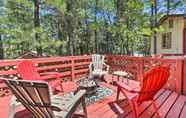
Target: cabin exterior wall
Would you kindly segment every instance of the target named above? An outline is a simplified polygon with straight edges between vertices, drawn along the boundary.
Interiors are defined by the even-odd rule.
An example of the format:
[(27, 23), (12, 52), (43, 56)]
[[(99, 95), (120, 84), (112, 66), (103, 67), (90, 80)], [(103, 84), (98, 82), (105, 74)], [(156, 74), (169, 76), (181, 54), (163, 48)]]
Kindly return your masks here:
[[(170, 18), (169, 18), (162, 23), (161, 26), (163, 29), (163, 31), (158, 33), (157, 34), (157, 52), (158, 56), (160, 54), (182, 54), (183, 52), (183, 36), (184, 22), (184, 18), (182, 17), (174, 17), (173, 20), (173, 28), (169, 28), (169, 24), (168, 22)], [(172, 33), (172, 35), (171, 48), (167, 49), (162, 48), (162, 35), (163, 33), (167, 33), (170, 32)], [(151, 54), (153, 54), (153, 48), (154, 50), (153, 44), (154, 46), (153, 42), (153, 38), (152, 37), (151, 44)]]

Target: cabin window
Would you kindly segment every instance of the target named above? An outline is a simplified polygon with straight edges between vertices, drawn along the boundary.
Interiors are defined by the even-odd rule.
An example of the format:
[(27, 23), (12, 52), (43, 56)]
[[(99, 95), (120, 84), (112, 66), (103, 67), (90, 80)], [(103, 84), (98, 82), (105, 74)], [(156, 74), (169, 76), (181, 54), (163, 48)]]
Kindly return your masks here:
[(169, 19), (169, 28), (173, 28), (173, 19)]
[(165, 49), (170, 49), (171, 47), (172, 38), (172, 34), (173, 33), (170, 32), (162, 34), (162, 48)]

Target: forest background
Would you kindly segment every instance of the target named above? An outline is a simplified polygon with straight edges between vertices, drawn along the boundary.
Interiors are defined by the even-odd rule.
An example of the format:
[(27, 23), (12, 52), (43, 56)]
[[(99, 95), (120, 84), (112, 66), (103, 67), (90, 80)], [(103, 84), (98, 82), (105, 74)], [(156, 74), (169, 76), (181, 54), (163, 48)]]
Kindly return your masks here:
[(131, 55), (140, 54), (146, 56), (150, 55), (150, 45), (151, 39), (156, 41), (156, 33), (164, 30), (160, 26), (159, 28), (158, 21), (163, 15), (178, 14), (186, 14), (186, 0), (0, 0), (0, 59), (9, 58), (15, 58), (27, 52), (32, 51), (36, 52), (40, 56), (46, 55), (55, 56), (76, 55), (80, 55), (96, 53), (105, 54), (120, 54)]

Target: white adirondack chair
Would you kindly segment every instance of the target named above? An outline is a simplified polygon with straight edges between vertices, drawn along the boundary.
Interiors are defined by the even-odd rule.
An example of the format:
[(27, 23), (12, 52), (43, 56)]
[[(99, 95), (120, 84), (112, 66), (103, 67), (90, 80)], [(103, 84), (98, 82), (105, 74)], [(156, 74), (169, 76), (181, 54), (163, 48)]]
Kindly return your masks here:
[(109, 69), (109, 66), (108, 65), (104, 63), (104, 56), (102, 55), (97, 54), (93, 54), (92, 57), (92, 61), (89, 66), (90, 76), (102, 76), (108, 73)]

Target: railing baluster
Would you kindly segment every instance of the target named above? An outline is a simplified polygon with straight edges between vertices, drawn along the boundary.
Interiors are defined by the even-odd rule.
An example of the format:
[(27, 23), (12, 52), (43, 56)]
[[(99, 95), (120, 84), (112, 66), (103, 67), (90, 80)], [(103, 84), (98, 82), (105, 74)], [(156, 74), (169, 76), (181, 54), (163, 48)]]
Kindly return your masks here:
[(74, 57), (71, 57), (71, 80), (73, 81), (75, 78), (75, 61)]

